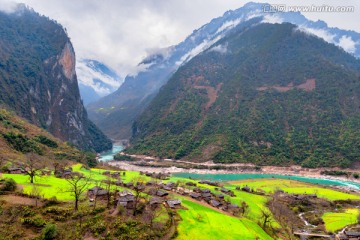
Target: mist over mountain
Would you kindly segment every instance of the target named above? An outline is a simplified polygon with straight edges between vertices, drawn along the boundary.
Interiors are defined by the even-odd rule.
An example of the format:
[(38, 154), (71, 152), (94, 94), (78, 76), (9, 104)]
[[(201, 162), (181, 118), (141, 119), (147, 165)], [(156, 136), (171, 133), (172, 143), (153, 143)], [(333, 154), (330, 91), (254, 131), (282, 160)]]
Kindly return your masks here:
[(144, 110), (160, 89), (180, 66), (186, 63), (195, 56), (208, 48), (213, 44), (231, 33), (235, 27), (252, 23), (275, 23), (288, 22), (297, 25), (299, 30), (308, 34), (317, 36), (329, 42), (341, 47), (356, 57), (360, 57), (360, 48), (358, 42), (360, 42), (360, 34), (353, 31), (349, 31), (328, 27), (326, 23), (322, 21), (310, 21), (298, 12), (282, 12), (272, 13), (264, 12), (264, 4), (260, 3), (248, 3), (241, 8), (227, 12), (222, 16), (214, 19), (200, 28), (196, 30), (182, 42), (175, 46), (164, 49), (147, 57), (139, 65), (144, 69), (135, 76), (127, 76), (124, 82), (117, 91), (93, 103), (88, 106), (89, 116), (107, 135), (117, 139), (128, 138), (131, 136), (131, 126), (135, 118)]
[(61, 25), (20, 4), (15, 12), (9, 13), (0, 12), (0, 101), (2, 105), (14, 111), (20, 116), (32, 123), (45, 129), (61, 140), (70, 142), (80, 148), (86, 150), (102, 151), (111, 148), (111, 141), (88, 119), (87, 114), (80, 97), (75, 67), (75, 53), (69, 38)]

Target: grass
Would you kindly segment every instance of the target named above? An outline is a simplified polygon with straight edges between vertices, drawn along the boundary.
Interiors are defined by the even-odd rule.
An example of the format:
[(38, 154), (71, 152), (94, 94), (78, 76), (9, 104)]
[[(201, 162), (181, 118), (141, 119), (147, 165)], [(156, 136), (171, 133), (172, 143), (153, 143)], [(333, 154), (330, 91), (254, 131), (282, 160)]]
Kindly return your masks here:
[(343, 212), (328, 212), (323, 215), (322, 218), (325, 223), (325, 227), (327, 231), (329, 231), (334, 232), (343, 228), (348, 225), (354, 224), (358, 222), (357, 220), (359, 213), (359, 209), (347, 209)]
[(178, 226), (178, 235), (177, 239), (181, 240), (186, 239), (195, 239), (199, 240), (206, 239), (245, 239), (243, 240), (252, 239), (272, 239), (269, 235), (254, 222), (244, 218), (236, 218), (223, 214), (194, 202), (182, 198), (182, 205), (189, 210), (178, 210), (182, 220)]
[(249, 180), (233, 181), (228, 183), (242, 186), (246, 185), (253, 189), (261, 189), (266, 192), (270, 193), (280, 189), (288, 193), (295, 194), (316, 194), (318, 197), (327, 199), (331, 201), (338, 200), (344, 200), (349, 199), (356, 200), (360, 200), (360, 196), (358, 195), (346, 193), (326, 188), (308, 183), (293, 180), (283, 179), (260, 179), (258, 180)]

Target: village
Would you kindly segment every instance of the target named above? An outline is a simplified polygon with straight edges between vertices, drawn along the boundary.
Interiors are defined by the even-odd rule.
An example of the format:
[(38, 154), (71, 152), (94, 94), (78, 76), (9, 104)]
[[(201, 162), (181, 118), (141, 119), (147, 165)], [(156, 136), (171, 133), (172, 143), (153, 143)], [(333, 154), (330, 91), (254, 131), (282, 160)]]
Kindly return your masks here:
[[(155, 212), (162, 208), (174, 211), (180, 209), (187, 210), (182, 204), (182, 200), (187, 199), (216, 210), (221, 213), (239, 218), (246, 216), (250, 207), (248, 201), (233, 202), (232, 198), (236, 198), (239, 191), (247, 194), (261, 196), (271, 196), (272, 200), (267, 205), (272, 212), (269, 216), (264, 210), (258, 221), (260, 225), (265, 229), (270, 227), (272, 223), (278, 219), (284, 218), (291, 222), (292, 234), (304, 239), (315, 237), (344, 240), (351, 239), (359, 239), (360, 233), (358, 225), (347, 227), (335, 234), (324, 231), (322, 220), (318, 220), (317, 216), (321, 211), (325, 212), (334, 207), (334, 203), (319, 197), (315, 194), (290, 194), (278, 188), (272, 195), (260, 188), (254, 188), (245, 184), (237, 185), (230, 189), (224, 186), (224, 182), (219, 182), (207, 180), (201, 180), (185, 179), (173, 181), (170, 173), (141, 171), (136, 178), (126, 181), (122, 181), (126, 177), (127, 171), (106, 170), (101, 172), (104, 180), (92, 182), (91, 186), (84, 189), (89, 208), (96, 209), (97, 205), (103, 203), (113, 209), (110, 214), (115, 216), (121, 213), (130, 216), (140, 215), (145, 212)], [(59, 167), (53, 173), (56, 178), (63, 179), (70, 182), (74, 179), (82, 179), (85, 175), (69, 167)], [(29, 170), (22, 167), (11, 167), (7, 169), (7, 174), (29, 174)], [(335, 201), (336, 207), (340, 205), (347, 208), (354, 207), (359, 202), (353, 201)], [(38, 176), (51, 176), (52, 171), (45, 169), (38, 169)], [(297, 213), (283, 209), (294, 209), (302, 209)], [(346, 193), (347, 189), (338, 189)], [(285, 211), (279, 215), (278, 210)], [(176, 226), (175, 221), (171, 225)], [(90, 186), (90, 182), (85, 186)], [(280, 216), (284, 214), (288, 216)]]

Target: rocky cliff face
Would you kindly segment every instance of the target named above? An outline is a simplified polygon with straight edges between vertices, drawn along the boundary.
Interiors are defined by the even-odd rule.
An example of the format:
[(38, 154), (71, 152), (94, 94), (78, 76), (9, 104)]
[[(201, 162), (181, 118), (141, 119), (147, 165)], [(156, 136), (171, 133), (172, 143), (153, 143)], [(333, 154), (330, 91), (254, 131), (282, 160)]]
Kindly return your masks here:
[(0, 13), (0, 30), (3, 36), (0, 40), (0, 66), (0, 85), (0, 101), (31, 122), (47, 130), (55, 136), (64, 141), (68, 141), (85, 150), (101, 151), (111, 148), (111, 141), (97, 129), (95, 125), (89, 121), (80, 96), (75, 68), (75, 52), (67, 35), (60, 25), (24, 7), (20, 7), (21, 11), (10, 14)]

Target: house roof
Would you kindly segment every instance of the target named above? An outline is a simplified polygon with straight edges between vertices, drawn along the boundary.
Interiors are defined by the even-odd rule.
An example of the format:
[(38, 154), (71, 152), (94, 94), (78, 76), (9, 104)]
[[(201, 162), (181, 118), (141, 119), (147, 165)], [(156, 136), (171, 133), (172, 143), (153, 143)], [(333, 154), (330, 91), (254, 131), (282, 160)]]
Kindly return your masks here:
[(193, 198), (197, 198), (201, 197), (201, 194), (199, 193), (192, 192), (188, 195)]
[(135, 195), (131, 192), (126, 190), (123, 191), (118, 193), (119, 196), (122, 197), (129, 196), (133, 196)]
[(230, 190), (225, 188), (223, 188), (222, 187), (221, 192), (227, 193), (231, 191)]
[(151, 204), (149, 205), (157, 204), (161, 204), (163, 202), (162, 199), (156, 197), (152, 197), (149, 202)]
[(212, 196), (211, 193), (203, 193), (202, 196), (204, 198), (208, 198)]
[(168, 194), (168, 193), (160, 190), (159, 189), (156, 193), (157, 196), (162, 196), (160, 197), (164, 196), (167, 196)]
[(167, 203), (171, 209), (172, 208), (173, 208), (177, 205), (181, 205), (181, 201), (179, 199), (176, 199), (172, 200), (168, 200)]
[(213, 207), (217, 207), (223, 204), (221, 204), (221, 203), (215, 200), (211, 200), (210, 203)]
[(210, 193), (210, 190), (208, 189), (201, 189), (201, 192), (204, 193)]
[(346, 231), (345, 230), (345, 235), (347, 235), (349, 237), (360, 237), (360, 232)]

